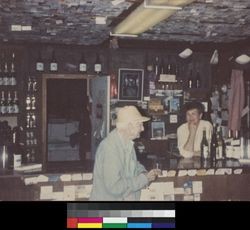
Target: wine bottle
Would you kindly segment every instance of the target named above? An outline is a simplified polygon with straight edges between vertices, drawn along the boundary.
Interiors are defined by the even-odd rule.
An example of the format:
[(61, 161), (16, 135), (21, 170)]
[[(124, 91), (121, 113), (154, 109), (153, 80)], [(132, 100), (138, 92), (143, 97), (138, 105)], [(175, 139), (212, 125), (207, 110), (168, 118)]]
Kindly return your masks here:
[(211, 139), (210, 148), (211, 166), (212, 165), (216, 164), (216, 160), (217, 160), (216, 158), (217, 154), (218, 144), (216, 132), (216, 126), (214, 123), (213, 127), (213, 131)]
[(9, 81), (9, 85), (13, 85), (12, 86), (16, 85), (16, 80), (15, 65), (15, 54), (13, 51), (12, 56), (11, 67)]
[(53, 50), (52, 54), (52, 58), (50, 64), (50, 70), (51, 72), (55, 72), (58, 71), (58, 64), (55, 57), (55, 51)]
[(79, 72), (84, 73), (88, 72), (87, 71), (87, 66), (85, 58), (84, 53), (82, 53), (81, 58), (79, 64)]
[(10, 91), (8, 91), (7, 104), (7, 113), (10, 113), (8, 114), (13, 113), (13, 106), (12, 102), (11, 95)]
[(100, 74), (102, 70), (102, 67), (100, 58), (99, 54), (96, 54), (96, 59), (94, 67), (94, 71), (98, 74)]
[(36, 63), (36, 71), (40, 72), (44, 71), (44, 63), (41, 56), (41, 51), (39, 51), (38, 57)]
[(222, 134), (222, 128), (220, 125), (217, 129), (217, 135), (218, 149), (217, 154), (218, 152), (217, 158), (220, 159), (224, 159), (225, 157), (225, 144)]
[(204, 127), (203, 131), (203, 135), (200, 148), (201, 150), (201, 159), (203, 160), (207, 160), (209, 155), (209, 148), (208, 141), (206, 135), (206, 130)]
[(12, 139), (13, 145), (12, 151), (13, 157), (13, 166), (15, 170), (16, 168), (21, 166), (21, 162), (22, 158), (20, 146), (20, 128), (18, 127), (14, 127), (13, 130), (13, 141)]

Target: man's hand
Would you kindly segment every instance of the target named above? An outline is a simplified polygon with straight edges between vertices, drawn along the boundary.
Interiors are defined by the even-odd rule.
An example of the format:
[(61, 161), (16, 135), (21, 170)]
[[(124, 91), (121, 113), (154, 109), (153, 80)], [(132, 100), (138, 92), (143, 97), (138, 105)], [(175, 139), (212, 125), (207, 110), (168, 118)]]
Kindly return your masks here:
[(157, 169), (153, 169), (149, 171), (146, 175), (147, 178), (149, 182), (154, 181), (156, 179), (157, 175), (160, 175), (161, 171), (162, 170)]

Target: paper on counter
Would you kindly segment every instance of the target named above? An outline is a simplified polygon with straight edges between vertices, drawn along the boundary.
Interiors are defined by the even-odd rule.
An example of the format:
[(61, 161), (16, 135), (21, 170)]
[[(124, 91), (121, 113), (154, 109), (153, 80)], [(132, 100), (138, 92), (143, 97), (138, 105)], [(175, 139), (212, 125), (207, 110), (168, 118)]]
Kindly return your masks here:
[(61, 181), (71, 181), (71, 175), (69, 174), (64, 174), (60, 176)]
[(63, 201), (64, 199), (64, 193), (62, 192), (53, 192), (52, 197), (53, 200), (59, 201)]
[(84, 190), (84, 186), (86, 185), (77, 185), (75, 189), (76, 189), (75, 193), (76, 197), (76, 199), (84, 198), (85, 193)]
[(68, 186), (64, 186), (63, 199), (65, 201), (70, 201), (75, 200), (75, 186), (73, 185), (66, 185)]
[(48, 182), (49, 180), (50, 179), (46, 176), (44, 175), (40, 175), (37, 177), (37, 181), (38, 183), (43, 182)]
[(201, 169), (197, 170), (197, 176), (202, 176), (206, 175), (206, 169)]
[(91, 184), (89, 185), (84, 185), (84, 189), (83, 194), (84, 197), (82, 198), (89, 198), (92, 190), (92, 186), (94, 185)]
[(215, 170), (213, 169), (209, 169), (206, 171), (206, 175), (214, 175)]
[(79, 181), (83, 180), (82, 174), (80, 173), (76, 173), (78, 174), (72, 174), (72, 181)]
[(174, 182), (163, 182), (162, 184), (161, 182), (161, 187), (162, 185), (164, 195), (171, 195), (175, 193), (174, 188)]
[(184, 194), (184, 188), (182, 187), (177, 187), (179, 188), (174, 188), (174, 191), (175, 195), (180, 195)]
[(227, 168), (226, 167), (225, 172), (227, 175), (231, 175), (232, 173), (232, 168)]
[(240, 169), (235, 169), (234, 171), (234, 175), (235, 174), (239, 175), (243, 173), (241, 172), (244, 170)]
[(28, 185), (37, 184), (37, 177), (27, 177), (29, 178), (25, 178), (24, 181), (25, 185)]
[(146, 188), (148, 189), (142, 189), (141, 191), (141, 195), (140, 200), (143, 201), (155, 201), (164, 200), (163, 197), (163, 193), (156, 192), (158, 191), (154, 189)]
[(174, 177), (176, 175), (176, 171), (174, 170), (169, 170), (167, 173), (167, 177)]
[(93, 173), (85, 173), (81, 174), (83, 175), (83, 180), (92, 180), (93, 176)]
[(203, 192), (202, 181), (193, 181), (192, 186), (193, 184), (193, 193), (196, 194), (201, 194)]
[(195, 176), (197, 172), (197, 170), (195, 169), (191, 169), (187, 171), (187, 175), (190, 176)]
[(46, 199), (46, 200), (54, 198), (53, 197), (53, 186), (41, 186), (40, 189), (40, 199), (42, 200)]
[(215, 175), (224, 175), (225, 173), (225, 169), (224, 168), (220, 168), (215, 171)]
[(184, 195), (183, 198), (184, 201), (193, 201), (194, 199), (194, 195)]
[(187, 176), (187, 170), (179, 170), (178, 175), (178, 177), (185, 176)]
[(194, 194), (194, 201), (200, 201), (201, 199), (200, 198), (200, 194)]

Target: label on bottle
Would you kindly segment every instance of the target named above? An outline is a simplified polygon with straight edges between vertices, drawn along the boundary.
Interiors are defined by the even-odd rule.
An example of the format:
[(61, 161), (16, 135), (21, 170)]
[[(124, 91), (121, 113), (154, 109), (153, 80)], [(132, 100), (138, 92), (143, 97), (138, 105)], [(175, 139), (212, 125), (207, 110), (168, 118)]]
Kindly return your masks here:
[(40, 62), (37, 62), (36, 65), (36, 70), (39, 71), (44, 71), (44, 63)]
[(13, 76), (12, 75), (10, 82), (11, 80), (11, 84), (12, 86), (16, 85), (16, 78)]
[(86, 72), (87, 68), (87, 67), (86, 63), (80, 63), (79, 66), (79, 71), (82, 72)]
[(95, 72), (99, 73), (100, 71), (101, 73), (101, 64), (95, 64), (94, 67)]
[(16, 168), (21, 166), (21, 154), (14, 154), (14, 169), (16, 169)]
[(58, 67), (57, 63), (53, 63), (55, 62), (51, 63), (50, 64), (50, 71), (57, 71)]
[(209, 150), (207, 145), (206, 147), (204, 144), (203, 148), (203, 152), (202, 150), (203, 154), (203, 156), (206, 160), (208, 157)]

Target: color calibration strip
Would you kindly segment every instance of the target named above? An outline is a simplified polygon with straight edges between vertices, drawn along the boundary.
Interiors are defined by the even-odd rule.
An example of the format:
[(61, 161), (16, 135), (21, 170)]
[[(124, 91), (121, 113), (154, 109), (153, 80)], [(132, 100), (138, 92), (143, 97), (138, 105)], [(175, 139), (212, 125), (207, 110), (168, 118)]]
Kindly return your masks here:
[[(88, 213), (85, 217), (80, 217), (78, 212), (76, 217), (67, 217), (67, 229), (76, 228), (138, 228), (142, 229), (155, 228), (163, 228), (161, 229), (175, 228), (175, 210), (113, 210), (109, 211), (105, 210), (96, 210), (95, 213), (97, 217), (93, 217), (93, 211)], [(117, 216), (117, 212), (121, 216), (119, 217)], [(106, 214), (106, 217), (102, 216), (102, 214)]]

